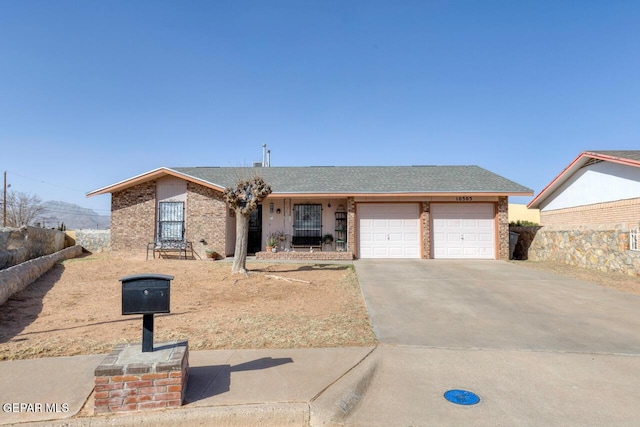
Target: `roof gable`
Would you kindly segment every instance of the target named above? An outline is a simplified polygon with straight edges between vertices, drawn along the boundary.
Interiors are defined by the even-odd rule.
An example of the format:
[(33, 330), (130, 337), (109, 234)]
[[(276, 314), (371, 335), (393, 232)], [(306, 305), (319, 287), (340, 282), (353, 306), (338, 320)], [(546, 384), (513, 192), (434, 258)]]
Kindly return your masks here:
[(598, 162), (606, 161), (621, 164), (632, 167), (636, 167), (640, 168), (640, 150), (605, 150), (603, 151), (584, 151), (577, 157), (558, 175), (528, 204), (528, 208), (540, 208), (544, 205), (546, 200), (551, 196), (578, 172), (582, 168)]

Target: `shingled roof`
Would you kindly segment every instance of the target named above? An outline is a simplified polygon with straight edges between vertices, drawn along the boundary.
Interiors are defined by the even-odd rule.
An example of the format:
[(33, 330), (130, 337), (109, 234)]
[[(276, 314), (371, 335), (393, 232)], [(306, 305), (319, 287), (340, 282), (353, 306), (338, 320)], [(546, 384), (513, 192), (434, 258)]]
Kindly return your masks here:
[(444, 194), (471, 193), (491, 195), (533, 195), (532, 190), (478, 166), (383, 166), (379, 167), (367, 166), (321, 166), (317, 167), (189, 167), (159, 168), (91, 192), (86, 195), (91, 196), (119, 191), (137, 184), (164, 176), (174, 176), (219, 190), (232, 186), (241, 178), (249, 178), (259, 174), (273, 189), (272, 195), (371, 195), (416, 194)]
[(640, 162), (640, 150), (589, 150), (584, 153), (588, 154), (599, 155), (603, 157), (609, 157), (611, 161), (615, 159), (620, 160), (624, 160), (635, 161)]
[(223, 187), (233, 186), (239, 177), (257, 174), (272, 186), (273, 194), (328, 193), (360, 194), (381, 193), (467, 193), (471, 192), (486, 193), (533, 193), (530, 189), (477, 166), (387, 166), (379, 167), (365, 166), (337, 167), (326, 166), (322, 167), (277, 167), (255, 168), (182, 167), (171, 168), (178, 172)]

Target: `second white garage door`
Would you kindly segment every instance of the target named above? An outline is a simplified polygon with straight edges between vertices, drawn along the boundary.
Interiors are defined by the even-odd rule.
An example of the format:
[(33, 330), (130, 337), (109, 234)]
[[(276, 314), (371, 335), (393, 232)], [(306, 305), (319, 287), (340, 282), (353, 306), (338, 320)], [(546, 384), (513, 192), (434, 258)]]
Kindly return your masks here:
[(362, 258), (420, 258), (420, 241), (419, 204), (407, 203), (409, 204), (358, 204), (360, 256)]
[(431, 208), (431, 215), (433, 219), (433, 236), (434, 258), (466, 258), (495, 259), (494, 205), (490, 203), (448, 204), (432, 203)]

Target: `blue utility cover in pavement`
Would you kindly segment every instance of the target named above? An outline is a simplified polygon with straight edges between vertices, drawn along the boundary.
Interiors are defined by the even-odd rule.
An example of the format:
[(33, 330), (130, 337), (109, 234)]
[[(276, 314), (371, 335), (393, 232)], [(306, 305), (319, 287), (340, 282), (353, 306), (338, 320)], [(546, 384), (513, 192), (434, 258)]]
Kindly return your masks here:
[(469, 391), (464, 390), (454, 389), (455, 390), (450, 390), (444, 393), (445, 399), (453, 403), (461, 405), (472, 405), (477, 404), (480, 400), (479, 396)]

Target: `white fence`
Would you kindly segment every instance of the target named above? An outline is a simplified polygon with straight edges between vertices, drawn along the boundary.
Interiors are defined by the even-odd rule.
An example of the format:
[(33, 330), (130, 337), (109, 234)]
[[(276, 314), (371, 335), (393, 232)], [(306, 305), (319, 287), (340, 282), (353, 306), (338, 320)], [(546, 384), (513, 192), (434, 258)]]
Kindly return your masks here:
[(640, 244), (639, 246), (640, 238), (640, 229), (633, 229), (629, 231), (630, 245), (630, 250), (635, 251), (640, 251)]

